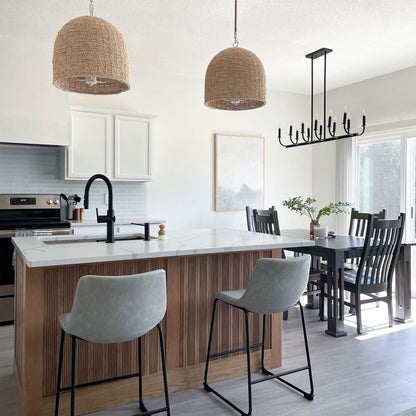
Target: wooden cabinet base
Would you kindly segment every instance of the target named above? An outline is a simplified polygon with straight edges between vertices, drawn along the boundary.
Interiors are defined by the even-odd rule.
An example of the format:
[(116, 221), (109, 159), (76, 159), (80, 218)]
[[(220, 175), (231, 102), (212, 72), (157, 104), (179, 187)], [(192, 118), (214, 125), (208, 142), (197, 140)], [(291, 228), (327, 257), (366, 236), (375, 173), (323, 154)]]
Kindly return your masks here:
[[(216, 291), (242, 289), (246, 286), (255, 263), (261, 257), (280, 257), (280, 250), (271, 250), (162, 258), (37, 268), (27, 268), (18, 255), (16, 263), (15, 362), (22, 415), (31, 416), (53, 415), (54, 398), (56, 382), (60, 331), (58, 316), (70, 311), (79, 277), (87, 274), (108, 275), (122, 275), (140, 273), (161, 268), (167, 271), (167, 312), (162, 324), (165, 337), (169, 390), (176, 391), (202, 385), (213, 297)], [(79, 340), (77, 354), (77, 384), (89, 383), (110, 378), (120, 377), (137, 372), (137, 340), (115, 344), (93, 344)], [(138, 378), (130, 378), (80, 389), (76, 393), (77, 414), (83, 414), (131, 402), (137, 400)], [(220, 303), (213, 338), (213, 353), (244, 346), (244, 320), (242, 312)], [(157, 331), (152, 330), (143, 337), (144, 360), (144, 390), (147, 397), (162, 395), (161, 366)], [(210, 381), (216, 381), (246, 374), (246, 360), (243, 352), (212, 361), (210, 365)], [(271, 369), (281, 366), (281, 322), (279, 314), (267, 318), (266, 332), (266, 362)], [(251, 343), (259, 343), (262, 335), (262, 316), (250, 316)], [(68, 340), (65, 345), (62, 386), (70, 386), (70, 349)], [(62, 393), (60, 416), (68, 414), (68, 393)], [(259, 352), (253, 352), (253, 371), (259, 368)]]

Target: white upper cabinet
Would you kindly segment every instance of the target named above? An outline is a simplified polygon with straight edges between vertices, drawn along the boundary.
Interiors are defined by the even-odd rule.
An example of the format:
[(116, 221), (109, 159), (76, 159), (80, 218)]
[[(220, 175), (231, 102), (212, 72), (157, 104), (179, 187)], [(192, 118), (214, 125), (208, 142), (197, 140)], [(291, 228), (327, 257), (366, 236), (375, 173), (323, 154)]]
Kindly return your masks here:
[(72, 144), (67, 150), (67, 179), (83, 179), (88, 178), (96, 173), (111, 175), (111, 171), (110, 167), (111, 161), (112, 115), (105, 114), (71, 111), (72, 123)]
[(152, 138), (153, 134), (152, 129), (152, 119), (140, 117), (136, 117), (115, 115), (114, 154), (114, 178), (128, 180), (150, 180), (152, 175)]
[(153, 157), (153, 116), (146, 116), (109, 110), (77, 107), (71, 107), (72, 129), (72, 140), (71, 145), (66, 151), (66, 159), (65, 180), (84, 180), (97, 173), (103, 173), (114, 181), (148, 181), (152, 179)]

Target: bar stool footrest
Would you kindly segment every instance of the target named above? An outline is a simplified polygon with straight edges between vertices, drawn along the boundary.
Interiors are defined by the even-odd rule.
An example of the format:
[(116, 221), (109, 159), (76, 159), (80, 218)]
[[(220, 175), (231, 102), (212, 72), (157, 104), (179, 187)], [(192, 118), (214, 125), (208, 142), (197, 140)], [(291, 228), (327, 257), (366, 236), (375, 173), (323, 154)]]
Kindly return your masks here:
[(149, 411), (145, 405), (144, 404), (142, 400), (139, 400), (139, 406), (141, 411), (144, 412), (149, 412)]
[(287, 375), (306, 370), (310, 370), (310, 366), (306, 365), (308, 366), (301, 367), (294, 369), (275, 374), (263, 367), (261, 367), (262, 373), (267, 377), (265, 377), (251, 381), (251, 385), (266, 381), (276, 379), (292, 388), (293, 389), (303, 394), (306, 399), (312, 401), (314, 397), (314, 393), (309, 393), (303, 390), (291, 383), (286, 380), (282, 379), (282, 377)]
[(167, 407), (163, 407), (165, 408), (161, 408), (150, 411), (145, 411), (145, 412), (132, 415), (133, 416), (146, 416), (155, 414), (165, 412), (167, 411)]
[(243, 416), (250, 416), (251, 414), (251, 412), (247, 413), (245, 412), (229, 400), (217, 391), (208, 385), (208, 383), (204, 382), (203, 384), (204, 388), (207, 392), (211, 392), (215, 394), (216, 396), (222, 400), (231, 407), (238, 412)]
[[(246, 347), (242, 347), (238, 348), (231, 350), (224, 351), (212, 354), (209, 355), (208, 359), (215, 358), (221, 356), (227, 355), (238, 352), (245, 351), (246, 351)], [(250, 349), (262, 347), (263, 345), (263, 343), (259, 343), (257, 344), (253, 344), (249, 346)]]

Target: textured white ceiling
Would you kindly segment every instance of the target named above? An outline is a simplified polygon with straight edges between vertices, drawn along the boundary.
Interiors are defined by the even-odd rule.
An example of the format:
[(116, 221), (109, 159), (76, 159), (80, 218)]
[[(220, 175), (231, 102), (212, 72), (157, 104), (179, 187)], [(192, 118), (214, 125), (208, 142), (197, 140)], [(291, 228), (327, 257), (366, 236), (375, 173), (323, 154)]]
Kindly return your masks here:
[[(335, 49), (328, 57), (328, 88), (332, 89), (416, 65), (416, 1), (412, 0), (238, 0), (239, 36), (240, 46), (255, 52), (263, 62), (267, 76), (268, 88), (309, 94), (310, 82), (310, 61), (305, 59), (304, 55), (322, 47)], [(111, 22), (123, 33), (127, 43), (131, 61), (142, 67), (186, 75), (203, 79), (210, 59), (219, 51), (232, 46), (234, 0), (95, 0), (95, 15)], [(51, 49), (57, 32), (69, 19), (88, 14), (89, 0), (0, 0), (0, 35), (22, 36), (51, 43)], [(317, 62), (317, 72), (321, 68)]]

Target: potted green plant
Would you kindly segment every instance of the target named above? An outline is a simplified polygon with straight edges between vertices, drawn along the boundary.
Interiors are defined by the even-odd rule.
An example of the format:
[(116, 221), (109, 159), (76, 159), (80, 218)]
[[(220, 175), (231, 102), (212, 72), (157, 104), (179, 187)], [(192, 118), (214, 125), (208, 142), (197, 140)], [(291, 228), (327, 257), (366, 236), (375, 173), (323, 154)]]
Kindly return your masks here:
[(344, 202), (340, 201), (335, 203), (330, 203), (319, 209), (315, 206), (316, 200), (315, 198), (308, 197), (305, 199), (299, 196), (293, 197), (283, 201), (283, 206), (285, 206), (289, 209), (298, 213), (309, 217), (311, 221), (310, 226), (310, 232), (312, 236), (314, 233), (314, 226), (318, 226), (320, 225), (319, 221), (322, 216), (328, 216), (331, 214), (347, 213), (349, 212), (348, 208), (352, 205), (348, 202)]

